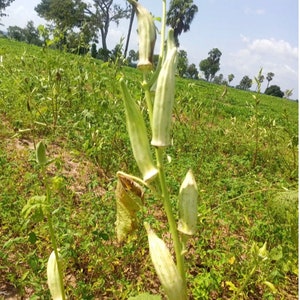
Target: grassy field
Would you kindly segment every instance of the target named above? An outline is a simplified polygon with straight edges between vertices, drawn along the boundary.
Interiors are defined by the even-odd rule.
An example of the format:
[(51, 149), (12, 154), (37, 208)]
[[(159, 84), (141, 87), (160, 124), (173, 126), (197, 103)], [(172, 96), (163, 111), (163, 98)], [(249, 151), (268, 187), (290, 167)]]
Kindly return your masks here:
[[(65, 266), (65, 285), (69, 299), (126, 299), (140, 292), (161, 293), (160, 287), (148, 254), (147, 236), (142, 224), (145, 219), (160, 233), (167, 222), (160, 203), (145, 193), (146, 207), (140, 215), (141, 222), (139, 234), (123, 244), (117, 244), (115, 230), (116, 210), (115, 200), (116, 172), (120, 170), (138, 175), (126, 130), (124, 111), (117, 78), (124, 74), (131, 92), (140, 105), (144, 107), (139, 81), (143, 78), (137, 70), (115, 64), (36, 47), (3, 39), (0, 41), (0, 108), (0, 299), (50, 299), (46, 281), (46, 263), (52, 250), (46, 218), (39, 210), (27, 216), (21, 213), (29, 199), (37, 199), (45, 193), (45, 184), (50, 187), (52, 197), (50, 204), (54, 225)], [(230, 299), (236, 290), (243, 287), (240, 299), (298, 299), (298, 103), (253, 92), (242, 91), (197, 80), (187, 80), (176, 78), (176, 100), (173, 118), (173, 146), (167, 150), (172, 160), (166, 170), (174, 207), (180, 184), (188, 169), (192, 168), (200, 190), (198, 233), (190, 240), (186, 256), (189, 270), (188, 277), (190, 299)], [(35, 145), (42, 139), (47, 146), (47, 155), (51, 162), (44, 177), (35, 159)], [(256, 249), (267, 242), (268, 259), (257, 262)]]

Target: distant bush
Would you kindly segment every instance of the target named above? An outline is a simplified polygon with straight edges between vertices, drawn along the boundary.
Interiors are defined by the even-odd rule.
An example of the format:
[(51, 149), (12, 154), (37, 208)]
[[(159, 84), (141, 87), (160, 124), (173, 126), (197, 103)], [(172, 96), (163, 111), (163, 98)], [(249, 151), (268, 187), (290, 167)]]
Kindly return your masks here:
[(272, 85), (266, 89), (265, 92), (266, 95), (271, 95), (273, 96), (282, 98), (284, 96), (284, 92), (281, 91), (279, 86), (275, 85)]

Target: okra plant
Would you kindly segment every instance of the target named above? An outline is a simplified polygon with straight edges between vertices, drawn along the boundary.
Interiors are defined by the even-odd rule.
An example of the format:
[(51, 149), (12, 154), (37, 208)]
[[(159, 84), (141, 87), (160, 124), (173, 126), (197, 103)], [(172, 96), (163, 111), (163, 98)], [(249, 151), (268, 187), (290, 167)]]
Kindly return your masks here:
[(46, 189), (46, 195), (38, 196), (34, 196), (28, 200), (27, 204), (23, 207), (22, 212), (24, 219), (29, 219), (31, 215), (37, 214), (46, 219), (47, 219), (48, 229), (53, 250), (49, 257), (47, 265), (47, 281), (50, 292), (53, 300), (65, 300), (66, 298), (63, 280), (63, 276), (62, 265), (61, 259), (53, 225), (52, 215), (52, 211), (50, 203), (51, 195), (51, 190), (48, 183), (48, 179), (46, 173), (46, 166), (52, 162), (48, 160), (46, 154), (46, 148), (44, 143), (41, 140), (36, 146), (36, 161), (41, 169), (41, 174), (43, 179), (43, 183)]
[[(141, 71), (143, 78), (141, 84), (145, 97), (150, 126), (147, 128), (142, 112), (136, 101), (131, 96), (124, 77), (120, 79), (120, 87), (124, 103), (127, 129), (134, 158), (141, 174), (141, 178), (119, 171), (117, 175), (118, 181), (116, 190), (117, 212), (116, 230), (118, 242), (125, 241), (128, 235), (132, 233), (137, 226), (137, 211), (141, 208), (144, 189), (154, 194), (163, 205), (167, 218), (177, 262), (174, 261), (170, 251), (163, 240), (159, 238), (148, 223), (144, 223), (148, 238), (150, 255), (156, 272), (166, 295), (170, 300), (179, 300), (188, 299), (185, 263), (184, 258), (186, 242), (189, 236), (195, 234), (197, 221), (197, 206), (198, 196), (197, 185), (193, 173), (189, 170), (181, 185), (178, 197), (178, 216), (174, 216), (171, 205), (169, 189), (166, 182), (166, 175), (164, 163), (166, 154), (165, 149), (171, 144), (172, 110), (174, 101), (175, 89), (175, 77), (177, 54), (177, 50), (174, 39), (174, 32), (170, 28), (165, 44), (166, 26), (166, 0), (162, 0), (162, 20), (160, 54), (158, 65), (154, 71), (153, 55), (156, 38), (156, 30), (153, 17), (148, 10), (134, 0), (128, 0), (136, 11), (138, 22), (139, 50), (139, 62), (137, 66)], [(152, 135), (151, 142), (147, 133), (150, 129)], [(151, 156), (155, 152), (155, 158)]]

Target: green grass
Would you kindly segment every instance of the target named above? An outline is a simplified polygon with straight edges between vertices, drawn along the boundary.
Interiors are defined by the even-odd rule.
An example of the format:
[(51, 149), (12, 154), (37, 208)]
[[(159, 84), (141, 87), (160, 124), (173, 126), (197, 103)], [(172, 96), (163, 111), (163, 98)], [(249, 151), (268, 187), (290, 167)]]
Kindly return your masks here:
[[(116, 182), (115, 173), (119, 170), (138, 175), (126, 130), (124, 112), (117, 78), (121, 72), (125, 74), (131, 94), (144, 106), (138, 83), (142, 77), (138, 70), (101, 62), (88, 57), (77, 56), (0, 39), (0, 52), (4, 62), (0, 66), (0, 224), (0, 292), (0, 298), (9, 293), (32, 299), (51, 299), (46, 284), (46, 262), (52, 250), (46, 220), (36, 214), (29, 220), (23, 219), (20, 212), (30, 198), (45, 193), (41, 172), (35, 161), (34, 146), (40, 139), (45, 141), (49, 158), (54, 160), (47, 170), (52, 195), (53, 219), (65, 265), (65, 281), (69, 299), (125, 299), (144, 291), (159, 292), (159, 285), (148, 254), (147, 237), (141, 222), (140, 234), (126, 244), (117, 245), (114, 224), (116, 218), (114, 192)], [(230, 299), (233, 294), (232, 287), (240, 287), (252, 268), (251, 248), (255, 242), (261, 247), (266, 241), (270, 259), (261, 264), (243, 291), (242, 299), (298, 299), (298, 251), (297, 247), (298, 225), (298, 203), (289, 193), (298, 189), (298, 103), (265, 95), (256, 95), (261, 100), (257, 106), (252, 93), (229, 88), (223, 97), (224, 87), (202, 81), (177, 79), (176, 98), (173, 120), (173, 146), (167, 150), (172, 159), (166, 170), (175, 208), (180, 183), (191, 166), (200, 189), (198, 234), (190, 241), (187, 256), (189, 268), (188, 280), (192, 299)], [(146, 195), (146, 200), (151, 208), (143, 213), (143, 218), (158, 226), (153, 216), (165, 223), (159, 204)], [(276, 295), (263, 281), (272, 282), (277, 290)]]

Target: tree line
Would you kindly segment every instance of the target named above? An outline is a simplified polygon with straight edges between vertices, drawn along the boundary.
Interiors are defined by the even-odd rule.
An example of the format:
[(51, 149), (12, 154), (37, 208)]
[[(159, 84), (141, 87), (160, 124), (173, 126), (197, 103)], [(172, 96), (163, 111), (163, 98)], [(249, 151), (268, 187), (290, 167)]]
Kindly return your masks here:
[[(127, 57), (127, 50), (134, 13), (133, 7), (124, 0), (124, 6), (115, 4), (113, 0), (93, 0), (93, 3), (88, 3), (83, 0), (43, 0), (34, 8), (39, 16), (50, 23), (45, 26), (35, 27), (33, 21), (29, 21), (24, 29), (17, 26), (9, 26), (7, 30), (8, 37), (17, 40), (40, 46), (49, 46), (65, 50), (73, 53), (84, 54), (91, 52), (92, 57), (106, 61), (110, 59), (114, 60), (122, 55), (125, 55), (130, 65), (134, 66), (138, 59), (138, 53), (133, 50), (130, 50)], [(171, 0), (167, 14), (167, 24), (174, 29), (175, 38), (177, 46), (180, 47), (179, 36), (183, 33), (189, 31), (192, 22), (199, 8), (193, 2), (193, 0)], [(216, 84), (229, 85), (235, 77), (234, 74), (229, 74), (226, 79), (223, 74), (217, 74), (220, 69), (220, 61), (222, 53), (218, 48), (214, 48), (208, 52), (208, 57), (200, 61), (199, 66), (199, 70), (203, 73), (205, 80)], [(112, 23), (119, 24), (122, 19), (126, 19), (130, 18), (130, 25), (124, 53), (123, 48), (124, 39), (112, 49), (108, 50), (107, 39), (109, 28)], [(194, 79), (200, 79), (198, 68), (194, 63), (188, 64), (188, 56), (186, 51), (180, 49), (178, 57), (178, 65), (177, 70), (179, 76)], [(269, 86), (270, 82), (276, 74), (270, 72), (265, 75), (261, 75), (260, 84), (266, 79), (268, 83), (265, 93), (279, 97), (285, 97), (289, 98), (292, 94), (292, 90), (281, 91), (280, 87), (276, 85)], [(252, 86), (252, 80), (246, 74), (235, 87), (244, 90), (249, 90)], [(0, 17), (5, 16), (4, 10), (15, 0), (0, 0)], [(97, 44), (101, 44), (101, 48), (97, 49)], [(159, 60), (156, 55), (154, 59)]]
[[(199, 70), (203, 73), (205, 81), (211, 82), (216, 84), (229, 86), (235, 77), (235, 75), (231, 73), (226, 77), (221, 73), (217, 75), (217, 73), (220, 69), (220, 61), (222, 53), (218, 48), (214, 48), (208, 52), (208, 57), (200, 61), (199, 66)], [(188, 53), (184, 50), (179, 50), (178, 58), (177, 63), (177, 72), (180, 77), (192, 79), (201, 79), (197, 66), (193, 63), (189, 65), (188, 58)], [(283, 97), (288, 98), (292, 96), (292, 90), (281, 91), (280, 87), (276, 85), (269, 85), (275, 75), (273, 72), (268, 72), (266, 75), (260, 74), (258, 79), (261, 85), (266, 78), (267, 82), (267, 87), (264, 93), (270, 95), (282, 98)], [(239, 84), (234, 87), (242, 90), (249, 90), (252, 86), (254, 81), (246, 74), (241, 80)], [(128, 58), (129, 63), (134, 66), (138, 59), (138, 52), (133, 51), (132, 49), (129, 53)]]

